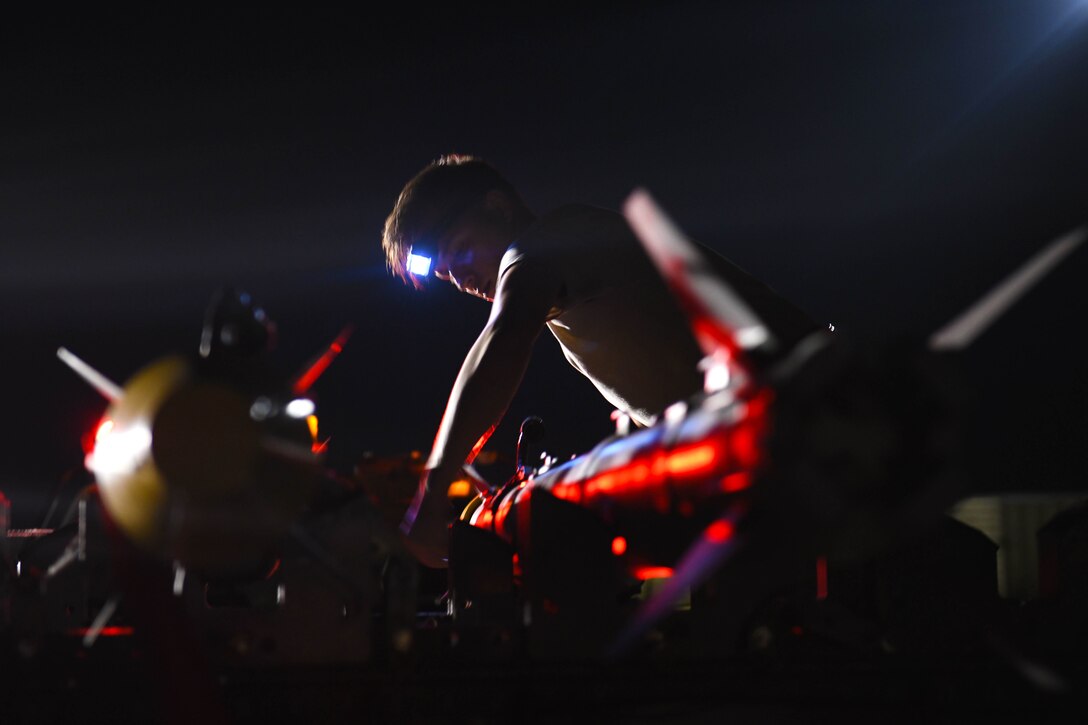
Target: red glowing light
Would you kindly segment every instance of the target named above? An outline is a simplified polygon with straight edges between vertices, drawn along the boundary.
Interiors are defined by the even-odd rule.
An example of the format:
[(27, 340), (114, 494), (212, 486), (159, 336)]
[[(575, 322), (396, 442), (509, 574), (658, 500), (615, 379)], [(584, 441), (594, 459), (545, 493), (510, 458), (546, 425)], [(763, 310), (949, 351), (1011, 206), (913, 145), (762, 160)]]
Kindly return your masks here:
[(292, 387), (293, 392), (297, 395), (305, 393), (325, 371), (342, 350), (344, 345), (353, 332), (352, 326), (348, 325), (343, 328), (337, 337), (321, 355), (314, 360), (304, 372), (299, 375)]
[[(107, 626), (98, 630), (98, 637), (105, 637), (130, 636), (134, 634), (134, 628), (130, 626)], [(85, 636), (92, 631), (91, 628), (84, 627), (82, 628), (73, 628), (68, 630), (69, 634), (77, 636)]]
[(673, 577), (674, 571), (671, 567), (657, 566), (645, 566), (636, 568), (633, 573), (636, 578), (643, 581), (653, 579), (661, 579)]
[(828, 597), (828, 564), (826, 556), (818, 556), (816, 562), (816, 599), (822, 601)]
[(495, 423), (485, 431), (474, 445), (465, 461), (466, 465), (471, 465), (482, 450), (491, 436), (494, 432), (496, 428)]
[(577, 503), (581, 500), (581, 490), (577, 482), (568, 482), (553, 486), (550, 490), (550, 493), (557, 498)]
[(507, 498), (499, 507), (494, 517), (494, 527), (497, 533), (502, 533), (505, 529), (505, 521), (510, 512), (513, 503), (511, 499)]
[[(738, 418), (727, 417), (717, 426), (704, 432), (694, 441), (690, 440), (669, 450), (654, 442), (634, 450), (634, 458), (585, 478), (572, 478), (554, 483), (546, 491), (558, 499), (595, 509), (614, 506), (633, 506), (640, 510), (650, 508), (663, 516), (694, 516), (706, 499), (743, 491), (757, 484), (757, 476), (767, 454), (765, 443), (770, 426), (770, 407), (774, 395), (768, 390), (749, 387), (739, 392)], [(476, 526), (489, 529), (520, 546), (525, 542), (513, 541), (515, 531), (508, 531), (504, 523), (511, 512), (512, 500), (478, 513), (473, 521)], [(734, 536), (733, 523), (724, 519), (710, 525), (704, 532), (704, 543), (719, 544), (728, 541)], [(669, 567), (643, 567), (638, 574), (641, 578), (658, 578), (672, 576)], [(612, 543), (613, 552), (619, 556), (626, 552), (626, 541), (618, 537)], [(533, 491), (533, 481), (522, 481), (517, 485), (527, 493)], [(474, 455), (490, 434), (490, 430), (476, 444)], [(526, 537), (529, 526), (518, 529)]]
[(704, 351), (725, 348), (733, 359), (737, 359), (741, 357), (739, 349), (730, 332), (722, 328), (711, 316), (696, 295), (686, 289), (674, 289), (683, 307), (687, 307), (689, 316), (694, 318), (691, 326), (693, 335), (700, 344)]
[(753, 468), (759, 461), (760, 455), (758, 442), (754, 425), (742, 424), (735, 429), (731, 437), (731, 450), (742, 468)]
[(751, 477), (748, 472), (743, 471), (731, 474), (724, 477), (721, 482), (721, 487), (724, 492), (731, 493), (742, 491), (750, 487), (751, 483)]
[[(642, 490), (658, 487), (667, 477), (692, 478), (708, 475), (722, 464), (723, 447), (719, 441), (711, 440), (680, 447), (668, 453), (658, 452), (645, 458), (633, 461), (614, 469), (600, 473), (585, 481), (584, 492), (586, 498), (591, 499), (600, 494), (632, 495)], [(558, 497), (573, 501), (580, 497), (573, 489), (576, 484), (572, 482), (553, 487), (552, 493)], [(664, 488), (653, 492), (652, 502), (659, 511), (667, 512), (670, 503), (668, 493)]]
[(666, 460), (666, 469), (669, 474), (694, 476), (709, 471), (713, 466), (717, 458), (716, 446), (711, 442), (708, 442), (677, 449), (669, 454)]
[(484, 509), (477, 520), (477, 525), (484, 528), (490, 528), (493, 521), (493, 512), (489, 509)]
[(602, 473), (588, 480), (585, 484), (585, 493), (587, 497), (592, 497), (598, 493), (606, 493), (619, 490), (629, 492), (651, 481), (652, 472), (650, 466), (644, 462), (633, 462), (616, 469)]
[(722, 543), (728, 540), (733, 536), (734, 528), (730, 522), (723, 520), (718, 520), (713, 523), (706, 529), (705, 534), (707, 540), (716, 543)]

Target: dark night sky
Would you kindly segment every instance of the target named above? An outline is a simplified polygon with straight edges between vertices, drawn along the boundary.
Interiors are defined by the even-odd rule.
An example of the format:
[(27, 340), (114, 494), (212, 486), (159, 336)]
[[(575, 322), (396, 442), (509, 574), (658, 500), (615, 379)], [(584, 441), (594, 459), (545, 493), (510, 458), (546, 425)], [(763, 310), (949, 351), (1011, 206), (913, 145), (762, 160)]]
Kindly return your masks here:
[[(378, 243), (381, 225), (401, 185), (430, 159), (450, 151), (480, 154), (504, 171), (538, 211), (572, 200), (616, 208), (634, 187), (647, 186), (688, 233), (720, 251), (841, 332), (878, 344), (926, 337), (1054, 237), (1088, 221), (1088, 4), (1080, 0), (877, 3), (834, 2), (531, 4), (512, 17), (449, 10), (360, 17), (278, 11), (117, 15), (15, 20), (0, 27), (0, 327), (4, 335), (2, 366), (10, 403), (3, 418), (0, 486), (15, 502), (17, 524), (32, 525), (59, 476), (81, 462), (80, 436), (94, 425), (105, 404), (53, 356), (65, 344), (119, 382), (163, 352), (195, 350), (206, 299), (226, 282), (253, 292), (279, 323), (278, 360), (285, 370), (296, 368), (350, 321), (358, 328), (347, 349), (316, 389), (337, 465), (345, 466), (365, 449), (391, 454), (428, 446), (461, 358), (487, 315), (486, 304), (440, 287), (418, 295), (386, 275)], [(1088, 254), (1083, 248), (982, 339), (963, 361), (974, 404), (970, 422), (986, 459), (974, 488), (1085, 488), (1082, 448), (1088, 426), (1082, 311)], [(549, 421), (556, 453), (584, 451), (609, 430), (608, 407), (562, 360), (555, 343), (542, 338), (525, 384), (493, 445), (511, 448), (517, 421), (533, 412)]]

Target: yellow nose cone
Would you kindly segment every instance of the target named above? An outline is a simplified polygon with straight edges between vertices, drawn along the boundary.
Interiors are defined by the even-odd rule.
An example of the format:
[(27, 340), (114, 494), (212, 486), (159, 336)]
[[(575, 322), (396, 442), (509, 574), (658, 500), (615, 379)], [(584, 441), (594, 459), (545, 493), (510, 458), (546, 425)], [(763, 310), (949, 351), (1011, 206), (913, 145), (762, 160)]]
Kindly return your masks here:
[[(317, 455), (309, 462), (304, 453), (310, 449), (310, 435), (305, 421), (280, 423), (273, 435), (250, 416), (250, 400), (223, 382), (200, 379), (185, 358), (169, 357), (148, 365), (125, 384), (122, 395), (105, 414), (113, 422), (97, 440), (86, 461), (97, 480), (105, 508), (124, 534), (143, 550), (182, 562), (189, 567), (219, 574), (259, 567), (273, 545), (282, 537), (309, 497), (316, 471)], [(287, 457), (267, 451), (284, 449), (285, 445), (297, 454)], [(276, 445), (265, 445), (273, 437)]]

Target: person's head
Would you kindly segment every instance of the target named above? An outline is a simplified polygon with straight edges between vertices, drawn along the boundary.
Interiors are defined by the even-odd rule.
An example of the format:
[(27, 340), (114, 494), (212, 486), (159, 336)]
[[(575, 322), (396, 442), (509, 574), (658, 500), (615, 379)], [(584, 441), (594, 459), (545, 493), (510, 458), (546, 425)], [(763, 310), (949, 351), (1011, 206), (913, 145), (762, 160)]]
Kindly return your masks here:
[(462, 290), (487, 299), (492, 299), (500, 262), (504, 253), (520, 229), (532, 219), (532, 214), (512, 186), (489, 164), (471, 156), (449, 155), (432, 162), (412, 179), (403, 189), (386, 221), (383, 233), (383, 247), (390, 270), (406, 281), (410, 280), (418, 286), (419, 281), (407, 266), (412, 249), (425, 250), (432, 258), (432, 270), (439, 278), (448, 280)]

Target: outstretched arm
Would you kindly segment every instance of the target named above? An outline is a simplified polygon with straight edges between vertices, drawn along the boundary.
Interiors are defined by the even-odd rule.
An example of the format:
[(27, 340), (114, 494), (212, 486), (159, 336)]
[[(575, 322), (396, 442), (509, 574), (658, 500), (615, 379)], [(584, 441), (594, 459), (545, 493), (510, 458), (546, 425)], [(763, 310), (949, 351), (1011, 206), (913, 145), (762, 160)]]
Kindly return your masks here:
[(518, 263), (508, 268), (500, 279), (490, 318), (466, 357), (455, 382), (418, 490), (401, 526), (408, 546), (423, 563), (432, 566), (445, 566), (448, 553), (447, 527), (453, 516), (446, 493), (449, 484), (459, 476), (466, 459), (501, 419), (517, 390), (528, 364), (533, 345), (548, 317), (559, 288), (553, 275)]

